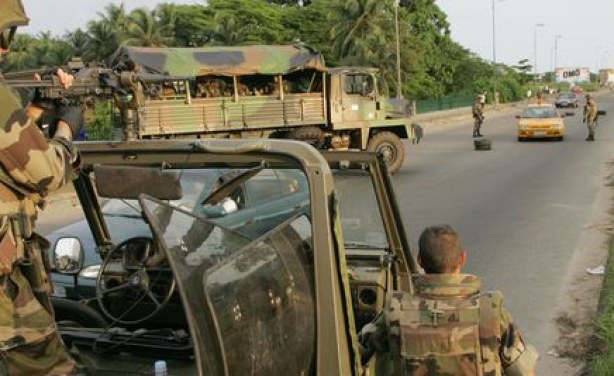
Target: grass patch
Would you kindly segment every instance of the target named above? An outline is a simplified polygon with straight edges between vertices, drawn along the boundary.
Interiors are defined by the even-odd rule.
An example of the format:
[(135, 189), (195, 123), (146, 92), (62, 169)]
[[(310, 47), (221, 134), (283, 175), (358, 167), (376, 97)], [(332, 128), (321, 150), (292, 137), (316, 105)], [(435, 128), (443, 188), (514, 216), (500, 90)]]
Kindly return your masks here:
[(590, 357), (588, 361), (589, 367), (589, 375), (596, 376), (614, 375), (614, 255), (614, 240), (610, 240), (609, 252), (603, 288), (600, 299), (599, 308), (599, 314), (596, 320), (595, 326), (594, 339), (591, 344), (591, 348), (588, 353)]

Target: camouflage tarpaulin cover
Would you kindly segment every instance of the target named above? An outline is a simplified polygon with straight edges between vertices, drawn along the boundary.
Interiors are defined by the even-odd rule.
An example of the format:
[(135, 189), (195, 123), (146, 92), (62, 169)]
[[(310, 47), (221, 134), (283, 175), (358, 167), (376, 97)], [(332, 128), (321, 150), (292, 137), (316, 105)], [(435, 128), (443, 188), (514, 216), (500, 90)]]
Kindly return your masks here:
[(263, 74), (284, 74), (303, 69), (313, 69), (324, 72), (326, 69), (323, 57), (319, 52), (303, 46), (287, 45), (253, 45), (251, 46), (229, 46), (190, 48), (165, 48), (135, 47), (125, 46), (118, 49), (111, 58), (113, 67), (119, 67), (142, 72), (157, 73), (167, 73), (172, 75), (197, 76), (211, 74), (227, 76), (238, 75)]

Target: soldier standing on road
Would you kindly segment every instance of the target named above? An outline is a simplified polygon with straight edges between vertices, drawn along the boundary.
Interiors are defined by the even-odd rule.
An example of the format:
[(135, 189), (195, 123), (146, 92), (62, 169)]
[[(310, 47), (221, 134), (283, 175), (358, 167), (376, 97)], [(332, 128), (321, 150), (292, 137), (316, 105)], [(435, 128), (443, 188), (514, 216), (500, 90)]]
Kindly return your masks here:
[(583, 122), (586, 123), (588, 130), (588, 136), (585, 141), (595, 141), (594, 135), (597, 124), (598, 112), (597, 105), (594, 98), (592, 94), (586, 94), (586, 103), (584, 107), (583, 116)]
[[(0, 375), (69, 375), (74, 371), (75, 365), (62, 342), (55, 323), (49, 297), (51, 286), (47, 272), (49, 259), (47, 255), (48, 242), (33, 232), (34, 221), (46, 195), (71, 180), (72, 166), (77, 165), (78, 155), (72, 144), (72, 140), (82, 123), (82, 111), (77, 107), (56, 107), (52, 104), (36, 98), (26, 108), (22, 108), (19, 99), (14, 96), (0, 75)], [(27, 25), (28, 21), (20, 0), (0, 0), (0, 62), (7, 52), (17, 27)], [(50, 113), (55, 120), (51, 124), (49, 142), (34, 122), (44, 112)], [(70, 86), (73, 77), (58, 69), (55, 73), (64, 87)]]
[[(415, 295), (403, 295), (402, 300), (394, 295), (390, 307), (390, 332), (400, 333), (400, 338), (405, 339), (401, 366), (405, 375), (458, 375), (473, 374), (496, 375), (533, 375), (538, 355), (534, 348), (526, 344), (518, 327), (502, 304), (502, 295), (499, 291), (480, 293), (480, 279), (476, 276), (461, 272), (467, 258), (466, 252), (462, 249), (460, 237), (450, 225), (439, 225), (426, 228), (420, 236), (418, 261), (426, 273), (413, 276)], [(483, 369), (476, 373), (477, 368)]]
[(484, 117), (484, 97), (481, 93), (480, 95), (478, 95), (474, 104), (472, 108), (472, 113), (474, 120), (473, 137), (482, 137), (482, 134), (480, 133), (481, 127), (483, 123)]

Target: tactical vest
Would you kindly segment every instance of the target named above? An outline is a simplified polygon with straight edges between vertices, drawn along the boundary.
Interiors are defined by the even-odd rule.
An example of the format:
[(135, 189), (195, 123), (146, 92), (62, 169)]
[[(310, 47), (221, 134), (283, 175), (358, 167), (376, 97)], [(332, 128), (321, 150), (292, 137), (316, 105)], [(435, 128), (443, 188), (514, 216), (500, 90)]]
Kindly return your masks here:
[(466, 297), (435, 297), (402, 293), (395, 293), (389, 306), (390, 312), (388, 319), (389, 332), (391, 336), (391, 350), (395, 360), (395, 375), (486, 375), (493, 376), (502, 375), (502, 367), (498, 353), (498, 349), (501, 342), (500, 323), (502, 295), (498, 292), (489, 292)]
[[(42, 197), (38, 194), (25, 191), (13, 182), (4, 172), (0, 170), (0, 245), (3, 251), (0, 255), (0, 275), (9, 274), (13, 264), (17, 261), (27, 258), (24, 241), (32, 236), (33, 228), (37, 215), (37, 206), (43, 203)], [(12, 246), (8, 242), (15, 242)], [(7, 234), (10, 229), (12, 234)]]

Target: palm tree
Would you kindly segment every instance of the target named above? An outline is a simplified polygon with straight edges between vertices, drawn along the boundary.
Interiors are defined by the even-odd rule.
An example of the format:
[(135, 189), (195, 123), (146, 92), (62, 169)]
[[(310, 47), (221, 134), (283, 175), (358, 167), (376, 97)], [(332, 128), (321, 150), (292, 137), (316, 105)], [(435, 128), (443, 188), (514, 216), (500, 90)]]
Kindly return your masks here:
[(74, 31), (68, 33), (64, 36), (64, 40), (69, 43), (73, 50), (73, 55), (83, 57), (86, 53), (87, 49), (87, 45), (89, 41), (89, 37), (85, 31), (79, 28)]
[(86, 47), (86, 51), (84, 59), (90, 61), (104, 61), (119, 47), (116, 38), (116, 34), (111, 25), (108, 23), (100, 21), (90, 21), (87, 26), (87, 33), (89, 38)]
[(148, 46), (165, 46), (171, 39), (163, 34), (163, 30), (158, 23), (155, 17), (155, 12), (151, 12), (143, 8), (140, 8), (135, 10), (130, 14), (126, 32), (126, 37), (121, 44), (125, 45)]
[(243, 31), (243, 26), (237, 24), (235, 17), (231, 14), (219, 13), (214, 16), (214, 22), (215, 26), (211, 37), (213, 44), (220, 45), (226, 45), (230, 46), (242, 44), (244, 40), (243, 36), (246, 34)]
[(98, 16), (101, 18), (100, 22), (110, 25), (112, 29), (116, 36), (118, 43), (122, 40), (124, 34), (127, 28), (128, 20), (128, 16), (125, 9), (125, 5), (122, 3), (119, 5), (115, 5), (110, 3), (104, 8), (105, 12), (98, 12)]
[(343, 62), (360, 63), (364, 64), (373, 61), (380, 51), (388, 46), (389, 39), (384, 27), (389, 23), (389, 4), (380, 0), (343, 0), (333, 6), (334, 10), (331, 14), (331, 21), (336, 23), (331, 29), (332, 44), (333, 54)]
[(158, 23), (162, 33), (169, 41), (175, 39), (175, 31), (177, 24), (179, 14), (177, 5), (169, 3), (164, 3), (157, 6), (155, 11), (155, 15), (158, 20)]

